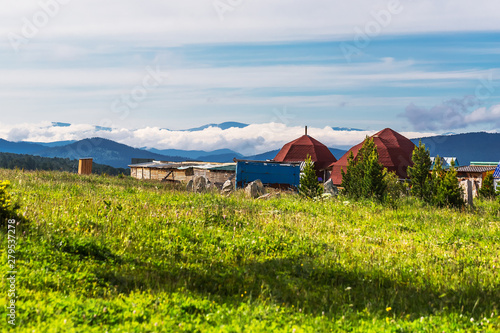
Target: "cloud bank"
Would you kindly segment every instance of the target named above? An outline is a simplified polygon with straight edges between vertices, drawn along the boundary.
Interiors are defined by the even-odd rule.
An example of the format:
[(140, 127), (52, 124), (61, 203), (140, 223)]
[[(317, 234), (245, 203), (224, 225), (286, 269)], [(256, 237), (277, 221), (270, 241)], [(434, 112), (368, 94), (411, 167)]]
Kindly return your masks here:
[[(108, 130), (104, 130), (96, 126), (84, 124), (73, 124), (65, 127), (53, 126), (50, 122), (45, 123), (10, 125), (0, 124), (0, 137), (10, 141), (55, 142), (53, 141), (77, 140), (94, 137), (100, 137), (109, 139), (138, 148), (144, 148), (198, 150), (212, 151), (217, 149), (228, 148), (246, 155), (256, 154), (280, 148), (286, 143), (295, 139), (304, 134), (304, 128), (296, 126), (288, 126), (284, 124), (275, 122), (260, 124), (253, 124), (243, 128), (231, 128), (224, 130), (212, 127), (199, 131), (175, 131), (154, 127), (149, 127), (137, 129), (115, 128)], [(367, 136), (373, 135), (376, 131), (336, 131), (329, 127), (319, 128), (310, 126), (307, 133), (331, 148), (347, 148), (360, 142)], [(433, 135), (434, 133), (426, 132), (402, 132), (402, 134), (410, 138)]]
[(489, 108), (483, 107), (479, 107), (482, 102), (473, 96), (466, 96), (461, 99), (451, 99), (430, 108), (422, 107), (412, 104), (407, 106), (402, 116), (408, 119), (410, 123), (416, 131), (434, 131), (464, 129), (474, 125), (478, 125), (500, 127), (500, 105), (495, 105)]

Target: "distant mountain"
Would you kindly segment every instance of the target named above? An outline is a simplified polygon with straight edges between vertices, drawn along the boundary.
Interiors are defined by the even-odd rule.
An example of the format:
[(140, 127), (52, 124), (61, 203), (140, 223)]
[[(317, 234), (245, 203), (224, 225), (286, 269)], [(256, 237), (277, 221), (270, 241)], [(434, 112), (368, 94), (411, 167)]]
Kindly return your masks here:
[(148, 151), (131, 147), (111, 140), (100, 138), (94, 138), (81, 140), (64, 146), (46, 148), (35, 155), (46, 157), (57, 157), (75, 159), (88, 157), (92, 157), (96, 163), (108, 165), (118, 168), (126, 168), (131, 162), (132, 158), (152, 159), (177, 162), (186, 160), (186, 158), (175, 156), (169, 156), (158, 154)]
[[(281, 149), (276, 149), (278, 150), (274, 150), (259, 154), (255, 155), (247, 156), (242, 159), (244, 159), (261, 161), (266, 160), (273, 160), (280, 150)], [(344, 155), (347, 151), (339, 149), (333, 148), (329, 148), (329, 149), (335, 157), (337, 159), (338, 159)]]
[(171, 156), (177, 156), (195, 160), (201, 160), (208, 156), (217, 156), (228, 155), (241, 156), (241, 154), (229, 149), (220, 149), (212, 151), (207, 152), (202, 150), (189, 150), (169, 149), (159, 150), (161, 149), (149, 148), (148, 151), (158, 154), (166, 155)]
[(419, 139), (429, 149), (431, 156), (452, 157), (456, 157), (460, 165), (469, 165), (471, 161), (496, 162), (500, 161), (500, 133), (491, 133), (479, 132), (477, 133), (469, 133), (450, 135), (444, 135), (412, 139), (411, 141), (418, 145)]
[(224, 123), (216, 124), (210, 124), (204, 125), (200, 127), (183, 130), (179, 130), (182, 131), (187, 131), (192, 132), (197, 131), (201, 131), (207, 128), (211, 127), (215, 127), (220, 128), (224, 130), (235, 127), (238, 128), (244, 128), (250, 125), (246, 124), (237, 122), (222, 122)]
[(15, 142), (7, 141), (3, 139), (0, 139), (0, 152), (10, 153), (25, 154), (33, 154), (46, 148), (42, 145), (38, 143), (24, 142)]
[(68, 127), (72, 125), (70, 123), (56, 122), (52, 122), (52, 127)]
[[(52, 158), (36, 156), (25, 154), (0, 153), (0, 168), (12, 169), (17, 168), (27, 170), (40, 170), (63, 171), (76, 173), (78, 170), (78, 160), (72, 160), (65, 158)], [(123, 168), (116, 168), (106, 165), (92, 163), (92, 173), (99, 174), (105, 173), (109, 175), (118, 175), (120, 174), (129, 175), (131, 170)]]
[(333, 130), (338, 131), (365, 131), (362, 129), (352, 128), (344, 127), (331, 127)]
[(347, 150), (340, 149), (334, 148), (329, 148), (329, 149), (337, 160), (341, 158), (347, 151)]
[(274, 159), (274, 158), (280, 150), (281, 149), (277, 149), (275, 150), (269, 151), (264, 153), (258, 154), (256, 155), (246, 156), (242, 159), (261, 161), (270, 160)]
[[(24, 143), (31, 143), (43, 146), (44, 147), (55, 147), (67, 145), (73, 143), (77, 141), (73, 140), (66, 140), (68, 141), (64, 141), (46, 142), (36, 142), (22, 141), (23, 144)], [(21, 142), (17, 142), (20, 143), (22, 143)]]

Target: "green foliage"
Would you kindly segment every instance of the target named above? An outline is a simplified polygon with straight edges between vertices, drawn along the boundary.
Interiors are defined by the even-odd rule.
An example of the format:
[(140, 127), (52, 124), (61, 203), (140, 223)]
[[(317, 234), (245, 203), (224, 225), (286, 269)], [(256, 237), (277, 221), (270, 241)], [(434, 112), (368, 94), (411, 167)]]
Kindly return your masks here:
[[(453, 332), (495, 332), (500, 330), (500, 276), (498, 272), (498, 256), (500, 240), (500, 203), (496, 201), (478, 201), (475, 210), (463, 212), (446, 208), (429, 209), (410, 197), (400, 201), (397, 210), (372, 201), (344, 202), (339, 200), (321, 201), (302, 200), (296, 195), (285, 194), (268, 200), (248, 200), (241, 191), (227, 197), (217, 194), (192, 194), (159, 182), (146, 182), (126, 177), (81, 176), (64, 172), (27, 172), (0, 169), (0, 178), (10, 180), (15, 186), (13, 196), (22, 194), (23, 206), (18, 213), (28, 221), (23, 232), (17, 232), (16, 263), (17, 303), (16, 332), (293, 332)], [(7, 237), (0, 237), (0, 261), (7, 263)], [(6, 320), (1, 320), (0, 332), (11, 329)], [(0, 265), (0, 275), (7, 276), (8, 265)], [(0, 297), (0, 306), (5, 309), (8, 298)]]
[(425, 146), (420, 140), (419, 145), (414, 148), (412, 155), (413, 166), (408, 167), (408, 175), (411, 180), (411, 194), (427, 202), (431, 202), (432, 189), (431, 183), (430, 170), (432, 163), (429, 150)]
[(7, 218), (14, 218), (16, 211), (20, 206), (14, 202), (8, 189), (10, 186), (10, 181), (5, 180), (0, 182), (0, 220), (3, 220)]
[(352, 151), (348, 157), (348, 164), (346, 172), (341, 169), (342, 179), (342, 185), (345, 195), (354, 199), (367, 198), (374, 198), (380, 200), (384, 198), (387, 185), (384, 179), (384, 168), (378, 161), (379, 156), (375, 145), (372, 138), (366, 138), (361, 149), (358, 152), (356, 158), (354, 158)]
[[(59, 171), (78, 172), (78, 160), (71, 160), (67, 158), (52, 158), (29, 155), (8, 153), (0, 153), (0, 168), (32, 170)], [(116, 168), (106, 165), (95, 163), (93, 163), (92, 169), (93, 173), (98, 174), (105, 173), (111, 175), (130, 174), (130, 169)]]
[(435, 167), (433, 171), (434, 183), (434, 195), (433, 200), (436, 205), (440, 207), (452, 207), (459, 208), (464, 205), (462, 189), (461, 190), (457, 176), (457, 171), (452, 160), (451, 167), (446, 171), (442, 170), (439, 155), (436, 159)]
[(494, 185), (494, 178), (492, 173), (488, 173), (485, 177), (485, 179), (483, 180), (481, 188), (479, 190), (479, 196), (483, 198), (490, 199), (494, 199), (497, 195)]
[(314, 166), (314, 162), (312, 162), (311, 158), (312, 157), (308, 155), (306, 159), (302, 174), (300, 180), (299, 193), (303, 196), (309, 198), (314, 198), (320, 196), (322, 193), (322, 188), (319, 183)]
[(385, 200), (391, 207), (396, 208), (402, 198), (410, 192), (406, 183), (400, 181), (398, 176), (393, 172), (388, 172), (387, 169), (384, 169), (384, 181), (387, 186), (386, 189), (386, 195)]

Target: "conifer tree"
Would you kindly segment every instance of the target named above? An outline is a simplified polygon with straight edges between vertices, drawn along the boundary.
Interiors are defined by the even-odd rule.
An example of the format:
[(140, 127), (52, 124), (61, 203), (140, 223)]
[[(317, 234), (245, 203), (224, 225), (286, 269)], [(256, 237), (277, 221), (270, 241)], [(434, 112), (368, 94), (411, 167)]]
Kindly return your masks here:
[(490, 173), (486, 175), (486, 176), (479, 191), (479, 196), (483, 198), (490, 199), (491, 199), (495, 198), (497, 194), (495, 191), (493, 174)]
[(322, 189), (319, 183), (314, 166), (314, 162), (312, 162), (310, 155), (307, 155), (305, 162), (304, 168), (300, 180), (299, 193), (304, 196), (308, 198), (313, 198), (322, 195)]
[(435, 202), (438, 206), (443, 207), (454, 207), (459, 208), (463, 206), (464, 204), (462, 189), (460, 187), (459, 182), (457, 178), (457, 173), (454, 161), (452, 161), (450, 169), (446, 172), (442, 171), (441, 164), (439, 161), (439, 167), (441, 168), (440, 179), (437, 184), (435, 198)]
[(355, 159), (352, 152), (352, 150), (348, 158), (348, 165), (346, 171), (341, 170), (342, 177), (342, 183), (341, 185), (344, 189), (344, 194), (354, 199), (365, 198), (375, 198), (382, 200), (386, 190), (386, 182), (384, 178), (384, 167), (378, 162), (379, 154), (372, 138), (366, 138)]
[(429, 150), (425, 146), (420, 139), (419, 145), (414, 148), (412, 155), (413, 166), (408, 167), (408, 175), (411, 181), (411, 194), (425, 201), (429, 202), (431, 198), (431, 180), (430, 171), (432, 163)]

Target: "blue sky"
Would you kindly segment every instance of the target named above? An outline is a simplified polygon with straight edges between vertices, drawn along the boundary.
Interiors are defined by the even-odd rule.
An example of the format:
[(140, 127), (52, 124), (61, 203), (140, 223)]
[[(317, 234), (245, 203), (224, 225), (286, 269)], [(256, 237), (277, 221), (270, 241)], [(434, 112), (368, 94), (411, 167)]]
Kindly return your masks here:
[[(258, 151), (285, 142), (305, 125), (316, 128), (318, 135), (332, 145), (346, 143), (337, 133), (326, 133), (326, 126), (337, 126), (361, 128), (371, 132), (387, 127), (416, 136), (420, 134), (473, 131), (498, 131), (500, 127), (500, 48), (498, 10), (500, 6), (496, 2), (483, 0), (472, 2), (463, 0), (379, 1), (362, 0), (355, 2), (317, 0), (309, 2), (294, 0), (215, 1), (187, 0), (181, 3), (162, 1), (109, 0), (105, 3), (94, 1), (43, 0), (6, 3), (0, 20), (0, 94), (2, 114), (0, 121), (0, 138), (22, 140), (49, 141), (104, 134), (111, 138), (134, 145), (154, 145), (146, 139), (148, 134), (164, 148), (187, 148), (207, 140), (200, 138), (171, 139), (172, 133), (158, 131), (163, 128), (174, 130), (227, 121), (236, 121), (253, 124), (281, 123), (291, 134), (254, 136), (250, 133), (224, 134), (223, 142), (215, 140), (205, 148), (217, 148), (225, 142), (248, 139), (245, 148), (263, 140), (269, 143), (253, 150)], [(54, 121), (75, 124), (72, 129), (47, 130), (47, 125)], [(90, 124), (113, 127), (113, 133), (93, 133)]]

